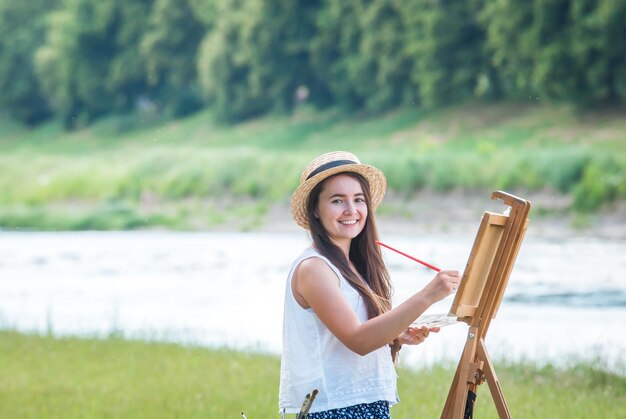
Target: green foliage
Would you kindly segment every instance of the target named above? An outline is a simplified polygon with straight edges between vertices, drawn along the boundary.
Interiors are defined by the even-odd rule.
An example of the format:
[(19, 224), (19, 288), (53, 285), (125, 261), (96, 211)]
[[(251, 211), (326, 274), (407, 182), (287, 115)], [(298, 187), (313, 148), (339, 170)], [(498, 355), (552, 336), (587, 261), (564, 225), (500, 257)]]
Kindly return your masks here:
[(215, 23), (218, 18), (218, 13), (217, 2), (214, 0), (206, 1), (208, 0), (187, 0), (187, 3), (193, 12), (194, 18), (200, 22), (206, 27), (210, 29), (214, 27)]
[(203, 104), (197, 81), (196, 68), (196, 55), (198, 46), (205, 33), (205, 25), (197, 19), (188, 1), (166, 0), (156, 0), (152, 8), (147, 28), (143, 35), (140, 47), (140, 52), (146, 64), (147, 79), (150, 86), (157, 90), (155, 99), (159, 101), (161, 107), (167, 109), (167, 113), (177, 117), (186, 115), (200, 108)]
[(326, 1), (317, 16), (316, 32), (310, 46), (312, 66), (332, 95), (333, 102), (347, 109), (365, 109), (369, 111), (381, 111), (409, 100), (411, 88), (406, 85), (409, 76), (411, 62), (404, 50), (402, 11), (397, 2), (393, 0), (368, 1), (364, 0), (352, 0), (342, 2)]
[[(358, 24), (357, 13), (359, 0), (338, 2), (332, 1), (325, 1), (316, 18), (316, 31), (309, 47), (311, 64), (313, 69), (328, 87), (332, 95), (332, 101), (345, 108), (354, 109), (363, 106), (364, 99), (355, 88), (357, 81), (352, 79), (358, 72), (359, 48), (361, 29)], [(371, 83), (371, 79), (367, 79), (367, 84)]]
[(29, 124), (53, 113), (63, 119), (67, 127), (81, 127), (104, 115), (136, 113), (152, 118), (185, 116), (207, 105), (221, 121), (238, 121), (269, 113), (288, 113), (308, 102), (316, 107), (336, 107), (355, 113), (376, 114), (405, 104), (429, 110), (472, 98), (550, 100), (575, 104), (579, 108), (622, 105), (626, 98), (626, 35), (626, 2), (609, 0), (471, 0), (467, 1), (401, 0), (292, 1), (286, 0), (108, 0), (60, 0), (19, 3), (0, 1), (0, 109)]
[(491, 59), (498, 72), (501, 86), (506, 96), (513, 97), (526, 97), (530, 94), (536, 94), (532, 87), (532, 75), (534, 60), (534, 52), (533, 33), (529, 30), (533, 22), (532, 11), (532, 2), (520, 0), (505, 0), (503, 1), (484, 1), (479, 14), (479, 20), (486, 30), (486, 45), (491, 55)]
[(202, 44), (198, 60), (200, 82), (208, 99), (213, 103), (218, 117), (225, 120), (238, 120), (264, 113), (270, 110), (286, 110), (294, 107), (296, 90), (301, 86), (309, 86), (312, 75), (307, 65), (308, 58), (307, 41), (312, 35), (311, 12), (316, 8), (316, 2), (295, 2), (287, 0), (274, 0), (270, 1), (252, 0), (228, 1), (218, 1), (218, 13), (220, 17), (212, 31), (208, 33)]
[(34, 70), (33, 57), (34, 52), (42, 42), (44, 37), (44, 21), (48, 13), (56, 8), (58, 1), (54, 0), (36, 0), (23, 2), (7, 0), (1, 0), (0, 8), (0, 109), (4, 108), (15, 118), (28, 124), (33, 124), (41, 121), (50, 116), (50, 110), (45, 96), (41, 90), (39, 82)]
[(134, 203), (117, 201), (105, 201), (96, 206), (77, 203), (69, 204), (0, 206), (0, 223), (5, 229), (26, 231), (30, 230), (47, 231), (126, 230), (141, 229), (146, 229), (154, 226), (171, 228), (173, 229), (187, 227), (180, 225), (178, 218), (165, 212), (146, 213), (138, 209)]
[(56, 111), (63, 117), (67, 127), (74, 127), (86, 123), (103, 114), (113, 111), (127, 111), (134, 108), (139, 97), (148, 91), (145, 79), (145, 66), (139, 53), (139, 43), (146, 26), (148, 13), (152, 0), (113, 1), (101, 2), (94, 0), (65, 0), (61, 8), (49, 14), (46, 42), (36, 53), (35, 60), (39, 78)]
[[(523, 194), (539, 191), (545, 196), (554, 195), (568, 207), (561, 211), (591, 211), (626, 198), (626, 150), (624, 146), (625, 120), (622, 115), (580, 118), (576, 112), (547, 106), (491, 105), (472, 104), (426, 114), (412, 109), (393, 112), (381, 117), (341, 117), (335, 112), (307, 112), (288, 117), (263, 118), (231, 127), (216, 124), (206, 111), (183, 120), (164, 122), (131, 130), (133, 125), (113, 118), (101, 121), (88, 129), (66, 134), (58, 124), (48, 124), (35, 130), (15, 129), (4, 132), (0, 143), (0, 226), (52, 229), (150, 227), (156, 225), (179, 229), (207, 229), (219, 222), (230, 223), (235, 219), (229, 205), (237, 201), (252, 209), (244, 216), (260, 220), (270, 207), (285, 205), (296, 186), (303, 166), (314, 156), (331, 149), (345, 149), (355, 152), (361, 159), (382, 169), (388, 180), (390, 195), (410, 202), (418, 192), (460, 190), (482, 195), (500, 188)], [(112, 216), (109, 224), (102, 221), (108, 213)], [(118, 124), (128, 129), (119, 133)], [(537, 202), (537, 207), (551, 205)]]
[(476, 22), (475, 11), (472, 7), (472, 3), (467, 1), (457, 2), (426, 0), (402, 2), (405, 33), (405, 48), (414, 66), (409, 77), (413, 84), (417, 86), (419, 100), (425, 107), (433, 107), (451, 103), (474, 96), (481, 73), (484, 69), (486, 59), (482, 50), (484, 39), (483, 29)]
[(530, 190), (539, 190), (547, 188), (566, 194), (571, 192), (581, 180), (584, 171), (589, 165), (593, 165), (598, 156), (592, 155), (586, 147), (573, 147), (565, 150), (554, 147), (543, 147), (533, 152), (512, 152), (508, 155), (507, 162), (501, 169), (496, 186), (502, 189), (508, 189), (520, 187)]
[(613, 104), (622, 102), (626, 95), (626, 32), (623, 25), (626, 20), (626, 2), (622, 1), (602, 0), (573, 0), (571, 6), (571, 50), (577, 75), (577, 82), (569, 96), (586, 106), (599, 103), (608, 103)]
[(548, 1), (503, 0), (495, 2), (486, 1), (480, 13), (480, 20), (487, 32), (486, 44), (492, 55), (494, 64), (501, 78), (503, 87), (509, 96), (518, 97), (538, 96), (542, 98), (569, 101), (586, 108), (601, 103), (620, 103), (625, 99), (626, 57), (623, 52), (626, 48), (626, 34), (623, 23), (626, 18), (626, 4), (620, 1), (566, 0)]
[(596, 209), (603, 204), (612, 202), (617, 199), (622, 199), (626, 198), (626, 161), (622, 160), (618, 160), (615, 156), (604, 156), (592, 162), (585, 167), (581, 180), (576, 186), (574, 190), (574, 209), (584, 212), (588, 212)]
[(392, 190), (404, 192), (407, 196), (427, 186), (429, 174), (431, 167), (427, 158), (419, 156), (415, 156), (405, 153), (403, 155), (389, 159), (374, 158), (373, 164), (381, 169), (385, 173), (388, 180), (388, 185)]

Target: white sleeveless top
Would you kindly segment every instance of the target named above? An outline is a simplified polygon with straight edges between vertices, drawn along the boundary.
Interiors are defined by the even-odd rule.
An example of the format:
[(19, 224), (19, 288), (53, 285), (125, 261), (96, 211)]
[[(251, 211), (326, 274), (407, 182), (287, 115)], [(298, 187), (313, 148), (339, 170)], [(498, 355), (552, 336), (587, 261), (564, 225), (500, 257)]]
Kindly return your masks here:
[(311, 406), (311, 413), (382, 400), (395, 404), (399, 401), (396, 386), (397, 377), (388, 345), (380, 348), (364, 356), (359, 355), (351, 350), (338, 340), (322, 322), (311, 308), (305, 309), (300, 306), (293, 295), (291, 283), (295, 269), (305, 259), (315, 257), (324, 260), (339, 278), (341, 291), (361, 322), (365, 322), (368, 318), (365, 304), (361, 296), (343, 277), (337, 268), (326, 258), (322, 256), (313, 248), (307, 248), (293, 263), (289, 273), (286, 285), (284, 305), (283, 335), (279, 398), (279, 413), (298, 413), (307, 394), (316, 388), (319, 392)]

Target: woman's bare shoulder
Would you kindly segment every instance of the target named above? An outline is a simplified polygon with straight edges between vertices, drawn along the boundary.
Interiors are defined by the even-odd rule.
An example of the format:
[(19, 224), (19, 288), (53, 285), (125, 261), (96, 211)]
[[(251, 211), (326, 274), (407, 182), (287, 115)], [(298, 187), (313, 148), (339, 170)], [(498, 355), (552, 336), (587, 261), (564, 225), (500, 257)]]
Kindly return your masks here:
[(300, 280), (316, 279), (325, 278), (333, 279), (333, 281), (337, 281), (338, 279), (337, 275), (335, 274), (326, 261), (319, 257), (314, 256), (306, 259), (301, 262), (296, 269), (296, 274)]

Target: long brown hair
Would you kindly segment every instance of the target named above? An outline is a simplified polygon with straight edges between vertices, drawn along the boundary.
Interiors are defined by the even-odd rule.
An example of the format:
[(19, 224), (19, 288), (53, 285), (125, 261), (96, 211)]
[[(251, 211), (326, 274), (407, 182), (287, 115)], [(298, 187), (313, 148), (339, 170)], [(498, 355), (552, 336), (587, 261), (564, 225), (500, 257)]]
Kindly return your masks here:
[[(380, 249), (376, 242), (378, 238), (378, 233), (374, 215), (371, 209), (369, 184), (360, 174), (349, 172), (340, 172), (357, 180), (361, 185), (368, 211), (368, 215), (363, 230), (351, 242), (348, 261), (341, 249), (332, 242), (320, 219), (315, 216), (320, 194), (325, 184), (332, 176), (317, 185), (310, 193), (307, 205), (307, 212), (309, 220), (310, 232), (314, 244), (317, 250), (339, 269), (340, 273), (360, 295), (365, 303), (369, 320), (391, 309), (392, 288), (388, 271), (383, 259)], [(351, 260), (358, 272), (365, 282), (349, 267)], [(392, 350), (392, 356), (395, 360), (397, 350)]]

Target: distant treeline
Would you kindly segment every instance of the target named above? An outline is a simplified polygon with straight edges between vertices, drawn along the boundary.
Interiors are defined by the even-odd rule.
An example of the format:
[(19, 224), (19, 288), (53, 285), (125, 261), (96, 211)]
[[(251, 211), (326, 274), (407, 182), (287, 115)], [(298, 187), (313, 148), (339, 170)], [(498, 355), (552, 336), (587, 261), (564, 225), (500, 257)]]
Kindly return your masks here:
[(271, 112), (287, 112), (303, 101), (318, 107), (336, 106), (352, 111), (379, 112), (406, 104), (431, 108), (470, 98), (554, 100), (585, 107), (626, 103), (626, 0), (202, 0), (0, 0), (0, 111), (31, 125), (51, 117), (61, 117), (68, 128), (84, 125), (102, 115), (141, 112), (178, 117), (208, 106), (222, 120), (235, 121)]

